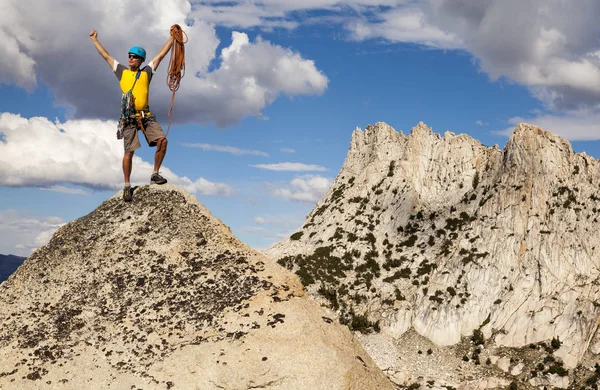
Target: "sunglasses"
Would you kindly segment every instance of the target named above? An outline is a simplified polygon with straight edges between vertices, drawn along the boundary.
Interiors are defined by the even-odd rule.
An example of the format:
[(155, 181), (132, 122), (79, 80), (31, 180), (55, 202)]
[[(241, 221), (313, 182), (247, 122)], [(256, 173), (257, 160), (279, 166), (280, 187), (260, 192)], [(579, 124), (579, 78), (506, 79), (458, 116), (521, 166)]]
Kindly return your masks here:
[(131, 58), (134, 59), (140, 59), (143, 57), (136, 56), (138, 55), (130, 54), (128, 56), (131, 60)]

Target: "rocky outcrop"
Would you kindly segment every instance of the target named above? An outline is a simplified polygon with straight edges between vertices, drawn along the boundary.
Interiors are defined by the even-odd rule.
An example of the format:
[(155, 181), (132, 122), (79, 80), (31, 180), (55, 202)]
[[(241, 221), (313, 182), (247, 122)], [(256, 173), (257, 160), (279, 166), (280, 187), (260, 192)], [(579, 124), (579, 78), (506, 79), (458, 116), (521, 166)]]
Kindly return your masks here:
[[(439, 347), (454, 351), (456, 360), (451, 369), (466, 372), (445, 378), (446, 382), (467, 386), (469, 377), (480, 377), (473, 386), (493, 387), (517, 381), (527, 386), (541, 386), (559, 383), (552, 375), (570, 375), (571, 383), (588, 374), (574, 375), (577, 370), (591, 361), (585, 357), (600, 351), (600, 336), (596, 333), (600, 310), (600, 240), (598, 235), (600, 207), (600, 173), (598, 161), (585, 154), (575, 154), (568, 142), (535, 126), (519, 123), (504, 149), (486, 146), (466, 135), (436, 134), (421, 122), (406, 136), (382, 122), (354, 132), (347, 158), (335, 182), (306, 219), (304, 226), (290, 237), (265, 252), (298, 274), (313, 296), (336, 312), (341, 321), (364, 333), (362, 342), (382, 368), (399, 383), (421, 376), (438, 379), (443, 376), (435, 366), (430, 371), (413, 368), (399, 357), (399, 341), (409, 330)], [(515, 351), (508, 372), (490, 363), (510, 351)], [(481, 364), (489, 359), (492, 372), (476, 366), (473, 353)]]
[(0, 288), (0, 389), (309, 389), (388, 389), (392, 386), (351, 333), (306, 296), (296, 276), (239, 242), (230, 231), (193, 197), (171, 185), (138, 187), (132, 203), (123, 203), (119, 194), (103, 203), (92, 213), (60, 228), (47, 245), (37, 250)]

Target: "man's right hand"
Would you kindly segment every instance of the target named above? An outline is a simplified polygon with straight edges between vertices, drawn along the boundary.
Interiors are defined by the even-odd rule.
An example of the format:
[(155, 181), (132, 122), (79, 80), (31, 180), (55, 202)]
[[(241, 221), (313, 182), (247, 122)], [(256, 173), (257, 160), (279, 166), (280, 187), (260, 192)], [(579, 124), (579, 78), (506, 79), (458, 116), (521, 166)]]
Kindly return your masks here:
[(102, 45), (97, 38), (98, 36), (98, 31), (96, 30), (92, 30), (89, 34), (91, 40), (102, 58), (104, 58), (108, 64), (111, 68), (112, 70), (114, 63), (114, 59), (106, 50)]

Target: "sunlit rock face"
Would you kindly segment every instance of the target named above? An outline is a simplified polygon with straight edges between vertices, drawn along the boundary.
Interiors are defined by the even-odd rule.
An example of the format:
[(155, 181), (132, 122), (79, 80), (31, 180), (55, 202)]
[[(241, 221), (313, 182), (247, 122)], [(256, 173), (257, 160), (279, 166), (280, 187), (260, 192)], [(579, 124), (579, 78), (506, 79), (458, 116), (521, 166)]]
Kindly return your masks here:
[(49, 243), (35, 252), (0, 288), (0, 389), (246, 389), (253, 388), (286, 389), (318, 389), (325, 382), (330, 389), (392, 389), (391, 384), (350, 331), (306, 296), (296, 276), (243, 244), (195, 198), (173, 185), (137, 187), (132, 203), (124, 203), (119, 192), (91, 213), (60, 228)]
[[(368, 351), (395, 382), (408, 382), (420, 376), (442, 379), (461, 386), (489, 387), (509, 385), (513, 379), (528, 386), (553, 386), (559, 368), (551, 369), (553, 363), (567, 370), (572, 383), (576, 382), (575, 367), (587, 364), (586, 358), (600, 351), (600, 339), (596, 335), (599, 313), (600, 223), (600, 167), (595, 158), (574, 152), (568, 142), (533, 125), (518, 124), (504, 149), (486, 146), (466, 135), (437, 134), (421, 122), (406, 136), (382, 122), (353, 133), (348, 155), (333, 185), (307, 217), (304, 226), (295, 233), (264, 252), (298, 274), (310, 292), (319, 302), (335, 311), (342, 322), (365, 334), (361, 337)], [(398, 355), (400, 341), (409, 330), (435, 347), (454, 351), (456, 362), (451, 368), (465, 373), (444, 375), (435, 364), (428, 369), (414, 367), (413, 359)], [(490, 348), (500, 351), (517, 351), (506, 374), (491, 361), (501, 359)], [(473, 364), (474, 332), (484, 340), (481, 365)], [(529, 349), (527, 356), (517, 353), (522, 346)], [(477, 377), (473, 385), (466, 377)], [(460, 349), (468, 342), (470, 351)]]

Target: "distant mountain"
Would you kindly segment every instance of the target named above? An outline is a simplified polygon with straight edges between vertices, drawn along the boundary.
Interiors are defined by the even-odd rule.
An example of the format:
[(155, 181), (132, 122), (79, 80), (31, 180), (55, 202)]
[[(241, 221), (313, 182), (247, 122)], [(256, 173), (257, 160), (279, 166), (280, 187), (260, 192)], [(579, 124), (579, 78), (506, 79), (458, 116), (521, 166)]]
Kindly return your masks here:
[(27, 258), (13, 255), (4, 255), (0, 254), (0, 283), (6, 280), (23, 262)]
[(510, 386), (521, 389), (540, 388), (582, 388), (600, 381), (600, 364), (596, 375), (594, 365), (600, 357), (600, 242), (598, 237), (600, 205), (600, 162), (584, 153), (575, 153), (568, 142), (533, 125), (518, 124), (504, 149), (485, 146), (467, 135), (437, 134), (421, 122), (406, 136), (384, 123), (353, 132), (349, 153), (335, 182), (311, 212), (302, 228), (264, 253), (298, 274), (311, 295), (335, 311), (340, 321), (361, 332), (363, 347), (397, 385), (415, 382), (462, 388), (493, 388)]

